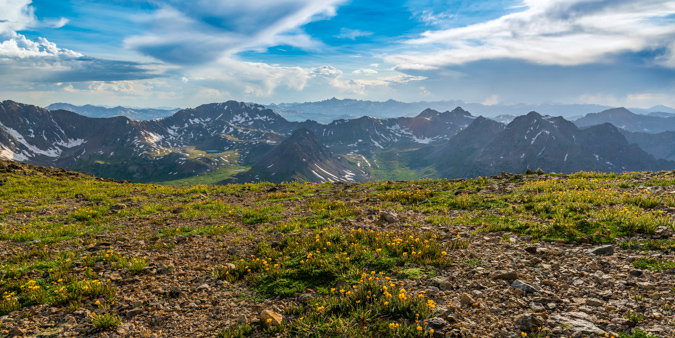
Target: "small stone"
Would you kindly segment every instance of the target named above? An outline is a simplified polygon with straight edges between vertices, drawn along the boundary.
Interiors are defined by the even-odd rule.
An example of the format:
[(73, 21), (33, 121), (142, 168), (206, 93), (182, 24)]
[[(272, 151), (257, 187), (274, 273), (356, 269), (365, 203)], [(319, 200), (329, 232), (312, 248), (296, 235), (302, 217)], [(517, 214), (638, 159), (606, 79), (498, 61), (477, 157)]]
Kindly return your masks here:
[(562, 314), (558, 314), (551, 316), (549, 323), (560, 326), (573, 332), (579, 336), (583, 335), (598, 334), (604, 334), (605, 332), (589, 321), (591, 318), (586, 313), (580, 312), (570, 312)]
[(529, 332), (531, 331), (544, 325), (543, 321), (539, 318), (530, 314), (524, 314), (516, 319), (515, 324), (521, 332)]
[(490, 276), (491, 279), (502, 280), (515, 280), (519, 278), (517, 272), (515, 271), (508, 272), (498, 271), (491, 275)]
[(642, 288), (647, 290), (651, 290), (656, 288), (655, 287), (654, 284), (647, 282), (638, 282), (637, 285)]
[(542, 289), (538, 286), (536, 286), (523, 282), (519, 280), (515, 280), (511, 285), (514, 289), (519, 289), (527, 293), (536, 293), (541, 292)]
[(541, 312), (545, 310), (544, 306), (542, 304), (535, 302), (531, 302), (529, 305), (530, 309), (535, 312)]
[(433, 337), (438, 338), (445, 337), (445, 333), (451, 325), (444, 319), (439, 317), (435, 317), (424, 321), (427, 323), (425, 332), (434, 329)]
[(588, 298), (587, 300), (586, 298), (585, 304), (591, 306), (596, 307), (603, 306), (604, 304), (604, 302), (600, 300), (593, 298)]
[(426, 295), (433, 298), (437, 297), (440, 292), (439, 288), (438, 288), (434, 286), (429, 286), (425, 291)]
[(389, 223), (394, 223), (398, 221), (398, 217), (394, 214), (390, 212), (386, 212), (384, 211), (380, 213), (380, 219), (385, 221)]
[(542, 284), (548, 286), (556, 288), (558, 287), (558, 284), (548, 279), (546, 279), (542, 281)]
[(448, 278), (446, 277), (438, 276), (431, 279), (431, 283), (432, 285), (437, 287), (441, 290), (446, 290), (452, 287), (451, 286), (451, 285)]
[(588, 254), (601, 255), (613, 255), (614, 253), (614, 246), (612, 245), (605, 245), (607, 246), (602, 246), (591, 249), (590, 248), (587, 252)]
[(463, 293), (460, 299), (460, 303), (463, 305), (469, 305), (475, 303), (475, 301), (469, 294), (465, 293)]
[(635, 269), (630, 271), (630, 275), (634, 277), (641, 277), (643, 274), (644, 273), (640, 270)]
[(525, 251), (531, 254), (536, 254), (537, 252), (538, 247), (536, 246), (529, 246), (525, 248)]
[(277, 326), (281, 325), (284, 316), (276, 312), (269, 310), (265, 310), (261, 312), (260, 317), (261, 322), (268, 326)]
[(132, 318), (142, 313), (143, 313), (144, 310), (141, 308), (133, 308), (135, 309), (128, 310), (126, 313), (126, 317), (128, 318)]

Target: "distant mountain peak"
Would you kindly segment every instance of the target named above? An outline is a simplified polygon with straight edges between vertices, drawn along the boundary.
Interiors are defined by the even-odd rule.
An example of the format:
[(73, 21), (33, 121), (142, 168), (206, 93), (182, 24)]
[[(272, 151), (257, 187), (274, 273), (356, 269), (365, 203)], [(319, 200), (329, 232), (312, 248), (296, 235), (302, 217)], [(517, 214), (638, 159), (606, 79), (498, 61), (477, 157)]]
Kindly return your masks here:
[(668, 115), (651, 114), (647, 115), (636, 114), (625, 108), (621, 107), (604, 110), (598, 113), (592, 113), (574, 121), (576, 125), (583, 128), (606, 123), (610, 123), (620, 129), (632, 132), (639, 132), (656, 133), (675, 130), (675, 120)]
[(319, 140), (308, 128), (298, 128), (288, 138), (260, 158), (249, 171), (238, 175), (230, 181), (246, 182), (255, 181), (270, 181), (274, 182), (291, 181), (328, 182), (352, 182), (369, 180), (369, 175), (360, 170), (350, 167), (344, 159), (335, 155), (325, 146)]
[(430, 118), (438, 116), (441, 113), (431, 108), (427, 108), (418, 115), (417, 116), (417, 117), (426, 118)]
[(450, 112), (454, 114), (471, 115), (468, 111), (467, 111), (463, 109), (464, 108), (458, 106)]

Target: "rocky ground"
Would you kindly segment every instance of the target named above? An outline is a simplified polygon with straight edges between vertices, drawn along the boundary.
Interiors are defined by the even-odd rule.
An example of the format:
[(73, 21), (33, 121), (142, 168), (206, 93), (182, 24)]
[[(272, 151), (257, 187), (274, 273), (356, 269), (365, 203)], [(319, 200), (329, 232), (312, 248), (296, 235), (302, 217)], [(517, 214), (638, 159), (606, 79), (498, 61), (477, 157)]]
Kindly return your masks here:
[[(56, 197), (45, 197), (45, 203), (38, 197), (5, 198), (0, 220), (4, 236), (0, 243), (0, 258), (3, 262), (0, 281), (4, 291), (13, 279), (48, 281), (50, 272), (31, 262), (54, 259), (60, 253), (75, 252), (73, 262), (67, 273), (77, 278), (96, 278), (117, 288), (115, 300), (105, 309), (86, 297), (79, 305), (55, 306), (48, 303), (25, 306), (0, 317), (0, 333), (5, 337), (213, 337), (223, 330), (245, 323), (264, 326), (267, 321), (263, 311), (276, 322), (291, 323), (300, 319), (291, 309), (316, 297), (322, 291), (309, 289), (289, 297), (262, 297), (253, 283), (245, 280), (232, 282), (214, 277), (216, 267), (227, 267), (238, 258), (257, 254), (255, 249), (260, 241), (276, 242), (289, 233), (273, 230), (274, 226), (314, 215), (316, 211), (301, 207), (319, 196), (335, 201), (356, 202), (360, 212), (353, 217), (339, 217), (331, 220), (346, 231), (350, 229), (381, 232), (411, 229), (436, 234), (439, 242), (447, 251), (448, 266), (429, 266), (410, 264), (398, 267), (388, 274), (393, 282), (402, 285), (412, 294), (423, 293), (435, 302), (434, 316), (425, 320), (424, 335), (438, 337), (561, 337), (628, 336), (637, 328), (658, 337), (675, 337), (675, 268), (654, 269), (635, 265), (644, 259), (675, 263), (675, 251), (671, 246), (656, 251), (629, 247), (626, 236), (617, 236), (609, 243), (595, 243), (591, 241), (535, 240), (525, 232), (503, 231), (481, 231), (473, 224), (436, 224), (429, 219), (433, 212), (406, 204), (395, 206), (376, 197), (376, 187), (369, 185), (313, 185), (311, 193), (288, 199), (264, 199), (272, 194), (299, 190), (290, 186), (281, 186), (239, 189), (232, 193), (215, 190), (161, 192), (154, 194), (125, 182), (101, 182), (84, 175), (4, 162), (1, 189), (16, 189), (31, 179), (45, 177), (104, 184), (101, 191), (109, 191), (111, 185), (132, 185), (130, 196), (114, 197), (95, 231), (55, 241), (41, 239), (19, 240), (8, 235), (33, 219), (79, 225), (63, 218), (75, 209), (93, 205), (82, 187)], [(186, 206), (177, 196), (195, 196), (191, 201), (221, 200), (225, 203), (244, 207), (271, 204), (284, 205), (279, 217), (255, 224), (244, 222), (239, 214), (181, 216)], [(104, 258), (87, 267), (84, 258), (107, 253), (145, 259), (148, 263), (139, 273), (131, 273)], [(631, 239), (637, 244), (648, 240), (669, 244), (675, 237), (672, 227), (660, 226), (652, 233), (633, 233)], [(92, 323), (92, 315), (105, 312), (120, 315), (121, 323), (113, 329), (101, 330)], [(238, 230), (213, 234), (185, 231), (167, 235), (159, 230), (179, 228), (197, 229), (226, 224)], [(288, 331), (267, 332), (255, 329), (253, 336), (290, 336)], [(142, 207), (154, 203), (168, 205), (164, 210), (142, 212)], [(468, 247), (451, 250), (450, 246), (459, 239), (468, 241)], [(8, 271), (22, 265), (25, 271), (18, 277), (9, 277)], [(446, 210), (443, 215), (458, 217), (465, 211)], [(24, 210), (18, 209), (19, 204), (35, 207)], [(503, 190), (491, 194), (510, 194)], [(124, 214), (126, 209), (140, 212)], [(25, 257), (17, 264), (16, 257)]]

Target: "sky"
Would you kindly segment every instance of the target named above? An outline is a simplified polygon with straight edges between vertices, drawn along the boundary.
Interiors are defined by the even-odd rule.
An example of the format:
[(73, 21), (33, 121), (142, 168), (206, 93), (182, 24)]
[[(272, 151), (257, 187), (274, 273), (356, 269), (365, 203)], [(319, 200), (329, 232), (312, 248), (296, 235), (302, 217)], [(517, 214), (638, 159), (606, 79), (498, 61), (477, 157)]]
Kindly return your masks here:
[(117, 0), (97, 1), (75, 0), (0, 0), (0, 98), (44, 106), (56, 102), (144, 107), (193, 107), (206, 103), (233, 100), (262, 103), (318, 101), (334, 97), (379, 101), (392, 99), (406, 102), (453, 100), (490, 104), (582, 103), (647, 108), (656, 105), (675, 106), (675, 1), (671, 0), (217, 0)]

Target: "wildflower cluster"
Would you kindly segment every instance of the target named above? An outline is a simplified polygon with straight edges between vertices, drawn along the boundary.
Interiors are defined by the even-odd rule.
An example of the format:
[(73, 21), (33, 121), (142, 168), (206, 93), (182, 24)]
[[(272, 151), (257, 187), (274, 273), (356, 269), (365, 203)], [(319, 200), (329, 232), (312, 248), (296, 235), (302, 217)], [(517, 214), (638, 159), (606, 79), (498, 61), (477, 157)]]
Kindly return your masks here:
[(0, 302), (0, 316), (3, 316), (13, 311), (18, 310), (21, 306), (16, 296), (16, 292), (9, 292), (5, 291)]
[(352, 285), (346, 285), (340, 289), (332, 288), (325, 297), (308, 301), (302, 308), (298, 309), (299, 320), (292, 323), (290, 327), (290, 332), (301, 336), (313, 332), (323, 336), (332, 336), (340, 332), (348, 332), (348, 336), (361, 337), (373, 336), (428, 337), (432, 335), (433, 331), (426, 328), (425, 319), (432, 317), (435, 304), (433, 300), (426, 298), (424, 293), (411, 294), (402, 284), (391, 279), (381, 272), (372, 271), (368, 273), (363, 273), (358, 281)]
[(214, 271), (214, 276), (233, 282), (244, 278), (255, 283), (259, 292), (266, 295), (288, 296), (298, 292), (302, 292), (307, 288), (316, 288), (327, 287), (339, 278), (355, 278), (354, 271), (379, 271), (388, 272), (398, 266), (412, 264), (442, 266), (450, 264), (444, 251), (435, 234), (406, 231), (379, 232), (374, 230), (352, 229), (346, 231), (340, 227), (327, 227), (313, 232), (285, 237), (277, 248), (272, 248), (267, 242), (261, 242), (257, 249), (259, 255), (236, 259), (226, 267), (219, 268)]

